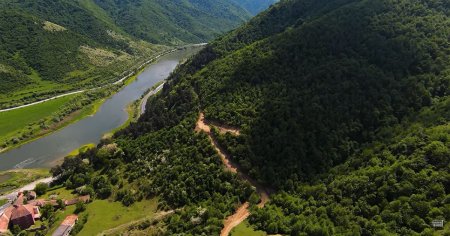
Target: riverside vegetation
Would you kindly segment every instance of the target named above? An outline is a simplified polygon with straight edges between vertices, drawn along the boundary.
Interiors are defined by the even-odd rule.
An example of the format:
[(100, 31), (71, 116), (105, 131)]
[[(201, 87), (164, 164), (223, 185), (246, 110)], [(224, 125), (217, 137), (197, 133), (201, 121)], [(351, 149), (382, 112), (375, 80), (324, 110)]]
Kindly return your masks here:
[[(228, 0), (202, 2), (194, 0), (181, 3), (158, 2), (146, 0), (124, 2), (84, 0), (71, 1), (61, 0), (49, 2), (44, 0), (34, 1), (7, 0), (0, 3), (0, 74), (2, 81), (0, 85), (0, 109), (10, 108), (50, 98), (67, 92), (95, 88), (109, 84), (131, 72), (149, 58), (178, 45), (204, 42), (221, 33), (234, 27), (250, 18), (252, 12), (256, 10), (250, 5), (248, 10)], [(80, 108), (98, 101), (104, 96), (110, 95), (116, 88), (62, 98), (30, 108), (0, 114), (0, 151), (13, 147), (52, 131), (91, 112), (94, 105), (80, 111)], [(157, 10), (160, 14), (148, 14)], [(179, 22), (191, 22), (183, 25)]]
[[(240, 6), (231, 0), (207, 1), (192, 0), (172, 3), (149, 0), (130, 1), (82, 0), (71, 1), (67, 0), (48, 1), (44, 0), (7, 0), (0, 3), (0, 65), (0, 73), (2, 80), (0, 87), (0, 108), (7, 108), (39, 100), (74, 89), (97, 87), (113, 80), (130, 67), (167, 48), (165, 45), (173, 46), (205, 42), (222, 33), (233, 28), (249, 19), (252, 15), (244, 8), (249, 4)], [(256, 11), (251, 5), (249, 11)]]
[[(141, 231), (156, 227), (155, 235), (218, 235), (223, 227), (223, 221), (245, 202), (251, 202), (249, 223), (257, 230), (273, 234), (306, 235), (445, 235), (450, 233), (448, 224), (442, 229), (433, 229), (430, 221), (442, 219), (447, 223), (450, 218), (450, 134), (449, 61), (450, 4), (445, 1), (397, 0), (284, 0), (259, 15), (243, 26), (217, 39), (173, 73), (159, 95), (148, 100), (146, 112), (140, 119), (111, 138), (103, 139), (99, 145), (72, 158), (66, 158), (63, 164), (52, 169), (52, 174), (59, 177), (57, 181), (71, 190), (86, 185), (94, 192), (96, 198), (115, 200), (128, 207), (144, 199), (159, 198), (159, 210), (175, 209), (163, 222), (142, 225)], [(206, 134), (193, 131), (201, 111), (212, 122), (240, 128), (240, 136), (215, 132), (217, 142), (246, 173), (261, 184), (275, 189), (264, 209), (256, 207), (259, 200), (254, 188), (234, 174), (226, 170)]]
[(0, 113), (0, 148), (4, 150), (18, 146), (26, 142), (47, 134), (59, 129), (68, 124), (76, 121), (95, 112), (101, 104), (103, 100), (119, 90), (122, 85), (111, 85), (101, 89), (89, 91), (80, 94), (67, 96), (32, 106), (15, 110)]

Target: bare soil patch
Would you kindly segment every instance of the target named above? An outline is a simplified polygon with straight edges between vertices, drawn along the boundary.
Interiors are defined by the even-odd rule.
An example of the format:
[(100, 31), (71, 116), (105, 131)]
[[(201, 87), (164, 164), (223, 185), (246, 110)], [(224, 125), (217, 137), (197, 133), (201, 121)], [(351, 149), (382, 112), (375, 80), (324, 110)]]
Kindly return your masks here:
[[(201, 113), (196, 124), (195, 132), (205, 132), (208, 136), (214, 148), (215, 148), (227, 170), (238, 174), (243, 180), (248, 181), (251, 185), (255, 187), (257, 192), (259, 195), (261, 200), (259, 204), (257, 205), (259, 208), (263, 208), (270, 198), (269, 197), (271, 191), (254, 180), (249, 176), (240, 170), (241, 169), (239, 165), (231, 160), (230, 156), (226, 153), (224, 149), (220, 147), (216, 140), (213, 136), (211, 132), (211, 126), (218, 128), (222, 133), (230, 132), (235, 135), (240, 135), (240, 130), (236, 128), (219, 126), (221, 125), (219, 123), (215, 122), (206, 121), (203, 113)], [(250, 203), (246, 202), (237, 209), (235, 213), (227, 218), (224, 222), (224, 227), (221, 232), (221, 236), (228, 236), (231, 230), (249, 217), (250, 213), (248, 209)]]

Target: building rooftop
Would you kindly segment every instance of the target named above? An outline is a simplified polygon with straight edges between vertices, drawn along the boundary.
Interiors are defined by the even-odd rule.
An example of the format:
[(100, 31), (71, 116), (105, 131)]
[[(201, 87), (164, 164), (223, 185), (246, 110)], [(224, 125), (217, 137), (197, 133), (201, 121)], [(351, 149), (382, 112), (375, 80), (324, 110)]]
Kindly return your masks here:
[(64, 220), (61, 225), (66, 225), (73, 226), (76, 222), (78, 220), (78, 216), (74, 214), (67, 216)]
[(11, 218), (9, 219), (13, 220), (17, 219), (30, 215), (34, 214), (33, 213), (32, 211), (23, 205), (14, 205), (11, 215)]
[(12, 211), (13, 207), (11, 206), (6, 209), (3, 214), (0, 215), (0, 233), (3, 233), (8, 231), (9, 224)]
[(56, 230), (52, 235), (53, 236), (61, 236), (68, 235), (73, 228), (77, 220), (78, 220), (78, 216), (76, 215), (68, 215), (62, 223)]

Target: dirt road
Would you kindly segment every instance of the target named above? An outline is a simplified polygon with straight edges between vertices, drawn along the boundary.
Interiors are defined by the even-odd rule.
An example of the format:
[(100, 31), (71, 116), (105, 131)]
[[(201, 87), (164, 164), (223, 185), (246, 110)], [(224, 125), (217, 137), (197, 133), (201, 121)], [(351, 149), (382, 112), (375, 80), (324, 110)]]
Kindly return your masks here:
[[(221, 133), (226, 133), (228, 132), (234, 135), (240, 135), (240, 130), (236, 128), (229, 127), (221, 125), (215, 122), (210, 122), (206, 121), (203, 113), (201, 112), (195, 128), (196, 132), (205, 132), (208, 136), (214, 148), (215, 148), (227, 170), (238, 174), (243, 180), (248, 181), (251, 185), (255, 187), (257, 192), (259, 195), (261, 200), (257, 207), (262, 208), (269, 200), (269, 190), (263, 186), (258, 183), (249, 176), (241, 171), (240, 167), (237, 163), (233, 162), (225, 151), (220, 146), (217, 141), (214, 137), (211, 132), (211, 126), (218, 128)], [(221, 232), (220, 236), (228, 236), (232, 229), (248, 218), (250, 214), (249, 209), (249, 203), (245, 202), (242, 206), (240, 206), (234, 214), (228, 217), (224, 222), (224, 227)]]

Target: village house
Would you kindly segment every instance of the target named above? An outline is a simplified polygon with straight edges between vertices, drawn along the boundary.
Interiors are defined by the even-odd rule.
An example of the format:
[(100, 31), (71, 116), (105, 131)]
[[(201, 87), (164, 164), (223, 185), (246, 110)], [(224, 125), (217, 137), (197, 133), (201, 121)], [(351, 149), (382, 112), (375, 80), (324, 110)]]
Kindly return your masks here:
[[(18, 225), (22, 229), (27, 229), (35, 224), (36, 220), (40, 219), (41, 214), (38, 208), (49, 204), (56, 207), (58, 206), (57, 200), (45, 200), (41, 199), (31, 200), (26, 204), (24, 204), (24, 195), (21, 191), (13, 205), (7, 208), (0, 216), (0, 234), (8, 232), (11, 227)], [(78, 218), (75, 214), (70, 216), (69, 215), (60, 227), (62, 229), (56, 231), (63, 234), (53, 234), (56, 235), (69, 235), (70, 232), (78, 219)], [(63, 200), (63, 203), (67, 206), (73, 205), (79, 202), (89, 203), (90, 197), (88, 194), (87, 196), (83, 196), (69, 200)], [(27, 194), (27, 198), (33, 199), (33, 195)]]
[(53, 236), (69, 236), (76, 223), (78, 220), (78, 216), (74, 214), (66, 217), (65, 219), (52, 235)]
[(18, 225), (22, 229), (26, 229), (33, 225), (34, 225), (35, 221), (40, 218), (40, 214), (39, 207), (31, 204), (23, 205), (24, 197), (22, 191), (18, 195), (17, 199), (13, 205), (6, 209), (4, 213), (0, 217), (0, 232), (6, 232), (11, 225)]

